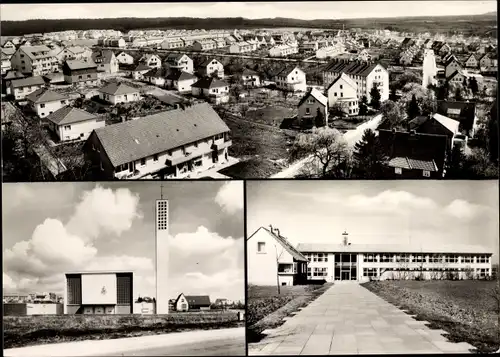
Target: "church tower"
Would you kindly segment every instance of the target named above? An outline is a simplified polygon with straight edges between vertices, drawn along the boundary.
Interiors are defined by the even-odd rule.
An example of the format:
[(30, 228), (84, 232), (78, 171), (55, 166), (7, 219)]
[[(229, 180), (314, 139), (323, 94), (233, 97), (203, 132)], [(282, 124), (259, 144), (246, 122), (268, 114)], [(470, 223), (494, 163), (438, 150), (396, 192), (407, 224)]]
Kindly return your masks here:
[(168, 314), (169, 306), (168, 279), (169, 245), (169, 209), (168, 200), (163, 198), (163, 185), (161, 185), (161, 198), (155, 202), (155, 269), (156, 297), (156, 314)]

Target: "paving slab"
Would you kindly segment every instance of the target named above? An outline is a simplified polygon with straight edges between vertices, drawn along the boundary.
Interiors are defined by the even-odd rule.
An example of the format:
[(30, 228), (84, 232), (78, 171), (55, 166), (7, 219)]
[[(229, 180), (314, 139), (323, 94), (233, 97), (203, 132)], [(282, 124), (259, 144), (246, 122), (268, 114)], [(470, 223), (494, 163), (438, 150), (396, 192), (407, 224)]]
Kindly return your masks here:
[[(334, 285), (314, 301), (289, 318), (283, 325), (269, 332), (267, 336), (259, 342), (249, 344), (249, 356), (263, 353), (283, 355), (389, 354), (434, 353), (470, 353), (474, 348), (466, 343), (454, 343), (447, 340), (443, 330), (432, 330), (426, 325), (426, 321), (418, 321), (399, 309), (358, 284), (353, 282)], [(260, 345), (265, 347), (253, 348)]]

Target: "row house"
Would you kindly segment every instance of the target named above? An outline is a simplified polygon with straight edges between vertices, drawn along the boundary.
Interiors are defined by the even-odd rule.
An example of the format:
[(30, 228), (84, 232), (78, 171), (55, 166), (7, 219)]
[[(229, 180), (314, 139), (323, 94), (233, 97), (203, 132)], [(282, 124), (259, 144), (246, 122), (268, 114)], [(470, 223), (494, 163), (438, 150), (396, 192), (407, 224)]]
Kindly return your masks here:
[(182, 42), (183, 40), (184, 47), (191, 47), (194, 43), (195, 40), (192, 38), (186, 37), (181, 38)]
[(12, 68), (17, 70), (23, 73), (30, 74), (33, 76), (38, 76), (49, 73), (59, 71), (59, 65), (57, 59), (52, 56), (48, 47), (44, 45), (39, 46), (23, 46), (19, 47), (12, 57), (11, 62)]
[(166, 79), (166, 83), (167, 87), (172, 88), (183, 94), (188, 93), (192, 93), (192, 85), (198, 81), (198, 78), (194, 75), (177, 69), (175, 70), (171, 70), (169, 74), (167, 75)]
[(190, 57), (184, 54), (169, 53), (164, 61), (164, 65), (166, 69), (171, 70), (180, 70), (192, 74), (194, 73), (194, 68), (193, 61)]
[(114, 105), (121, 103), (125, 103), (139, 101), (141, 98), (139, 89), (134, 88), (122, 83), (111, 83), (98, 90), (99, 96), (100, 99)]
[(143, 117), (139, 120), (128, 121), (108, 126), (94, 130), (85, 144), (83, 149), (86, 157), (92, 162), (101, 179), (182, 178), (192, 175), (201, 175), (203, 171), (225, 163), (229, 160), (228, 149), (232, 143), (229, 137), (230, 130), (209, 103), (200, 103), (183, 109), (171, 110)]
[(274, 76), (274, 81), (278, 89), (295, 92), (303, 92), (307, 91), (306, 76), (305, 72), (296, 66), (289, 66), (284, 68), (280, 71)]
[(110, 73), (117, 73), (119, 69), (119, 63), (114, 53), (110, 50), (104, 50), (100, 51), (92, 53), (92, 60), (96, 63), (98, 67), (97, 67), (99, 72)]
[(45, 83), (44, 79), (40, 76), (31, 77), (11, 80), (10, 85), (10, 93), (14, 98), (16, 100), (23, 100), (28, 95), (44, 87), (45, 87)]
[(227, 44), (225, 40), (223, 39), (225, 38), (215, 38), (214, 40), (216, 44), (216, 48), (223, 48), (227, 46)]
[(269, 56), (272, 57), (285, 57), (289, 55), (298, 53), (298, 47), (285, 44), (275, 46), (269, 49)]
[(195, 51), (207, 51), (212, 50), (217, 48), (216, 42), (210, 39), (206, 39), (202, 40), (198, 40), (193, 42), (192, 49)]
[(389, 75), (387, 70), (380, 64), (367, 62), (334, 60), (325, 69), (323, 75), (323, 83), (326, 88), (338, 77), (343, 73), (349, 76), (357, 85), (357, 93), (359, 101), (365, 95), (369, 103), (371, 100), (370, 92), (374, 85), (379, 89), (381, 97), (381, 101), (386, 101), (389, 97)]
[(316, 58), (319, 59), (331, 58), (345, 52), (345, 46), (341, 44), (336, 44), (338, 45), (324, 47), (320, 48), (316, 51)]
[(144, 54), (139, 60), (140, 63), (142, 63), (151, 68), (159, 68), (162, 66), (162, 62), (159, 56), (155, 54)]
[(68, 60), (63, 65), (63, 71), (65, 82), (69, 84), (80, 85), (97, 85), (99, 82), (98, 76), (97, 65), (91, 60)]
[(215, 59), (207, 58), (205, 61), (200, 64), (198, 71), (201, 76), (203, 76), (210, 77), (214, 75), (221, 79), (225, 78), (224, 77), (224, 67), (222, 63)]
[(330, 110), (335, 109), (337, 111), (349, 116), (354, 116), (359, 114), (359, 105), (357, 85), (347, 74), (343, 73), (331, 83), (327, 89), (328, 105)]
[(124, 39), (122, 38), (103, 38), (98, 40), (97, 46), (108, 47), (126, 48), (126, 43)]
[(253, 51), (253, 46), (247, 42), (243, 41), (244, 42), (236, 42), (229, 46), (229, 53), (248, 53)]
[(184, 41), (180, 38), (167, 38), (160, 44), (160, 48), (169, 50), (172, 49), (183, 48), (184, 46)]
[(50, 114), (45, 118), (51, 131), (56, 134), (61, 142), (80, 140), (80, 141), (87, 140), (92, 132), (97, 129), (105, 126), (105, 119), (85, 111), (81, 109), (68, 106), (65, 106)]
[(207, 99), (211, 102), (216, 104), (225, 103), (229, 101), (229, 84), (223, 81), (216, 78), (210, 77), (205, 77), (191, 85), (192, 91), (192, 95), (198, 97), (202, 97)]
[(69, 104), (69, 98), (65, 95), (60, 94), (46, 88), (41, 88), (30, 94), (26, 96), (28, 104), (35, 113), (41, 118), (43, 118), (51, 114), (61, 108)]

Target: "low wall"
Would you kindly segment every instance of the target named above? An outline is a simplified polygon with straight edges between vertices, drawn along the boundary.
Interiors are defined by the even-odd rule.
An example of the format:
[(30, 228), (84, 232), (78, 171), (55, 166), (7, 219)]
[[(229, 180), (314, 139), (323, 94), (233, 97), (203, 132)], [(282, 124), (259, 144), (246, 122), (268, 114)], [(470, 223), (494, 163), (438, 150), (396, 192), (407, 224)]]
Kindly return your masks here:
[(62, 315), (63, 313), (63, 305), (54, 303), (55, 304), (39, 304), (27, 303), (26, 306), (27, 311), (27, 315)]

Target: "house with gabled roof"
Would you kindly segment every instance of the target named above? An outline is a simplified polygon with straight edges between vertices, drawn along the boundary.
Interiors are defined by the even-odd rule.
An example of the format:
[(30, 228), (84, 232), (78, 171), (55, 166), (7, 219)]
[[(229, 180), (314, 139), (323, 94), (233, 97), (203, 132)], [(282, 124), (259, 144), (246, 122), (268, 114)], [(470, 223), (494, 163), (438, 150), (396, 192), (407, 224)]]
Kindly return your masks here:
[(249, 87), (260, 87), (261, 85), (261, 75), (257, 72), (253, 70), (246, 68), (245, 68), (242, 73), (242, 77), (241, 75), (242, 81), (244, 86)]
[(319, 127), (328, 125), (328, 98), (316, 89), (314, 88), (310, 88), (298, 103), (298, 111), (297, 118), (302, 127)]
[(192, 85), (198, 81), (198, 79), (195, 75), (179, 70), (173, 70), (166, 76), (166, 83), (167, 87), (175, 89), (181, 93), (192, 93)]
[(120, 65), (121, 64), (125, 64), (130, 65), (134, 64), (135, 60), (134, 57), (129, 54), (125, 52), (120, 52), (117, 56), (116, 54), (116, 58)]
[(286, 66), (277, 72), (274, 76), (274, 81), (278, 89), (295, 92), (305, 92), (307, 89), (306, 79), (306, 75), (304, 71), (297, 66), (292, 65), (290, 66)]
[(455, 72), (463, 69), (463, 68), (460, 62), (454, 56), (448, 60), (445, 64), (444, 66), (445, 70), (445, 76), (447, 79), (451, 77), (451, 75), (455, 73)]
[(144, 74), (150, 71), (152, 68), (141, 62), (133, 69), (130, 71), (132, 78), (136, 80), (140, 80), (144, 79)]
[(208, 103), (199, 103), (187, 107), (174, 110), (169, 110), (133, 120), (107, 126), (94, 130), (85, 144), (83, 149), (86, 156), (92, 163), (99, 179), (177, 178), (184, 178), (194, 176), (200, 177), (208, 169), (227, 163), (229, 159), (228, 149), (231, 144), (229, 136), (230, 129)]
[(123, 83), (118, 83), (114, 82), (109, 84), (102, 88), (98, 89), (100, 99), (112, 104), (115, 105), (119, 103), (124, 103), (137, 101), (141, 99), (140, 90), (127, 85)]
[(474, 137), (476, 127), (477, 117), (477, 110), (475, 102), (463, 101), (437, 100), (437, 113), (460, 122), (459, 130), (464, 133), (470, 138)]
[(173, 303), (175, 311), (180, 312), (185, 312), (189, 311), (189, 305), (188, 301), (183, 293), (181, 293), (175, 300), (174, 305)]
[(357, 85), (357, 96), (360, 101), (365, 95), (370, 103), (371, 99), (370, 92), (375, 85), (379, 90), (381, 95), (381, 101), (386, 101), (389, 97), (389, 75), (387, 69), (378, 63), (357, 61), (333, 60), (325, 69), (323, 73), (323, 84), (326, 89), (337, 78), (343, 73), (349, 76)]
[(455, 136), (459, 133), (459, 126), (460, 122), (456, 120), (437, 113), (433, 113), (435, 114), (424, 116), (419, 116), (409, 121), (409, 129), (422, 134), (444, 135), (448, 138), (447, 143), (447, 149), (450, 153), (453, 148)]
[(446, 165), (448, 154), (448, 137), (445, 135), (418, 133), (414, 130), (406, 131), (401, 131), (378, 128), (379, 138), (385, 154), (389, 159), (387, 168), (385, 173), (385, 177), (394, 179), (399, 178), (444, 178)]
[(97, 65), (91, 60), (85, 60), (70, 60), (66, 61), (63, 65), (63, 72), (66, 83), (79, 85), (83, 84), (90, 85), (97, 85), (99, 82), (97, 70)]
[(204, 77), (199, 80), (191, 85), (192, 91), (193, 96), (206, 98), (210, 101), (216, 104), (222, 103), (226, 103), (229, 99), (229, 84), (222, 80), (212, 77)]
[(160, 57), (154, 54), (150, 53), (146, 54), (145, 54), (139, 59), (139, 63), (140, 62), (147, 66), (151, 68), (159, 68), (163, 65), (160, 64), (162, 63)]
[(92, 59), (97, 65), (98, 71), (106, 73), (117, 73), (119, 69), (119, 63), (113, 51), (109, 50), (104, 50), (100, 51), (92, 53)]
[(186, 295), (185, 298), (187, 300), (188, 304), (189, 311), (191, 311), (210, 310), (211, 306), (210, 296), (206, 295)]
[(49, 124), (49, 128), (59, 137), (60, 141), (86, 140), (93, 130), (104, 127), (105, 125), (105, 119), (96, 116), (81, 109), (68, 106), (65, 106), (50, 114), (46, 118), (46, 120)]
[(161, 68), (154, 68), (147, 72), (143, 74), (143, 76), (144, 80), (152, 84), (159, 86), (164, 86), (166, 82), (166, 71), (164, 68), (160, 67)]
[(185, 54), (169, 53), (163, 63), (166, 68), (170, 70), (181, 70), (188, 73), (193, 74), (194, 70), (193, 60)]
[(11, 94), (11, 88), (10, 84), (12, 80), (25, 78), (26, 76), (22, 73), (16, 70), (8, 70), (2, 77), (2, 92), (6, 92), (6, 96)]
[(11, 59), (17, 49), (8, 47), (6, 48), (2, 48), (1, 51), (1, 74), (5, 74), (6, 72), (12, 68), (11, 61)]
[(78, 60), (86, 58), (91, 58), (93, 52), (89, 48), (80, 46), (70, 46), (63, 48), (55, 48), (53, 54), (54, 52), (56, 57), (60, 63), (62, 63), (67, 60)]
[(35, 77), (30, 77), (17, 79), (13, 79), (10, 83), (10, 93), (14, 96), (15, 100), (20, 100), (25, 99), (26, 96), (44, 87), (45, 87), (45, 83), (44, 79), (40, 76), (33, 76)]
[(479, 64), (478, 60), (477, 60), (475, 55), (473, 54), (471, 54), (467, 59), (465, 62), (465, 66), (468, 68), (478, 68)]
[(223, 64), (214, 58), (208, 58), (200, 64), (199, 67), (198, 71), (201, 76), (205, 76), (209, 77), (213, 75), (215, 72), (215, 74), (218, 78), (223, 79), (224, 77), (224, 68)]
[(264, 227), (259, 228), (247, 238), (246, 244), (247, 252), (247, 280), (248, 284), (259, 285), (296, 285), (305, 283), (307, 280), (307, 269), (308, 259), (295, 248), (281, 233), (279, 229), (269, 226), (268, 228)]
[(43, 118), (56, 111), (64, 106), (68, 105), (69, 97), (65, 95), (60, 94), (56, 92), (46, 88), (41, 88), (30, 94), (26, 96), (28, 103), (34, 112), (41, 118)]
[(342, 113), (353, 116), (354, 115), (358, 115), (359, 109), (357, 93), (357, 85), (347, 74), (343, 73), (334, 80), (326, 90), (329, 109), (338, 109)]

